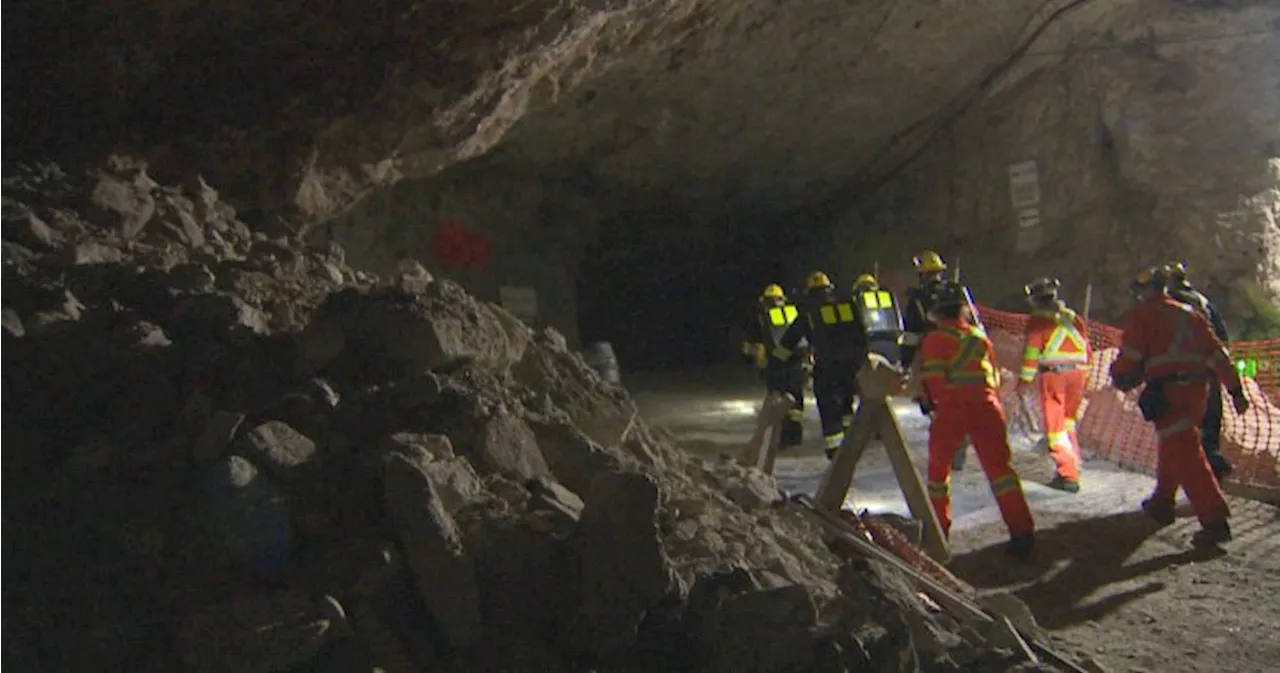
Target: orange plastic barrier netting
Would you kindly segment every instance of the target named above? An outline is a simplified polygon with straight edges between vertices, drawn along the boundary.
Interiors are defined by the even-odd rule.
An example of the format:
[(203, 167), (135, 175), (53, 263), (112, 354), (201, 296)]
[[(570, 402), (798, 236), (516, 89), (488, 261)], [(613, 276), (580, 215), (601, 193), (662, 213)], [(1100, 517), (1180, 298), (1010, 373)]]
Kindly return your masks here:
[[(1235, 413), (1228, 396), (1224, 394), (1221, 451), (1235, 468), (1226, 482), (1280, 494), (1280, 340), (1271, 341), (1235, 342), (1229, 344), (1233, 361), (1244, 382), (1251, 408), (1242, 416)], [(1078, 420), (1078, 431), (1082, 447), (1103, 459), (1129, 469), (1154, 474), (1156, 463), (1154, 426), (1142, 419), (1136, 403), (1139, 392), (1121, 393), (1110, 386), (1109, 368), (1117, 355), (1122, 330), (1090, 320), (1088, 336), (1095, 352), (1090, 364), (1086, 400)], [(995, 347), (997, 360), (1003, 371), (1002, 400), (1015, 425), (1025, 426), (1027, 422), (1019, 422), (1021, 402), (1014, 393), (1028, 315), (977, 307)], [(1034, 427), (1029, 431), (1039, 432), (1039, 400), (1029, 399), (1027, 404)]]

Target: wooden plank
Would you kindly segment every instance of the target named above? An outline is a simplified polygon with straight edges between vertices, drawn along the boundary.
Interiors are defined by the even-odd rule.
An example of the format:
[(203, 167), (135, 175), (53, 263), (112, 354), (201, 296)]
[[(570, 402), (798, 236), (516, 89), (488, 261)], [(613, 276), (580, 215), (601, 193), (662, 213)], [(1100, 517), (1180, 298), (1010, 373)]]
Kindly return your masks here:
[(898, 423), (888, 406), (882, 402), (885, 412), (880, 418), (881, 436), (901, 489), (914, 518), (922, 523), (921, 540), (924, 551), (941, 564), (950, 561), (949, 545), (928, 496), (926, 487), (914, 464)]
[(790, 393), (781, 393), (778, 405), (772, 418), (772, 431), (767, 442), (761, 468), (764, 473), (769, 475), (773, 474), (780, 447), (782, 435), (782, 426), (786, 422), (788, 415), (796, 400)]
[(864, 400), (855, 413), (854, 421), (846, 431), (844, 439), (834, 458), (829, 465), (821, 481), (815, 498), (818, 505), (832, 511), (837, 511), (842, 508), (846, 496), (851, 486), (857, 465), (870, 442), (878, 410), (878, 405)]
[(770, 435), (777, 436), (780, 432), (780, 421), (789, 403), (784, 403), (785, 395), (776, 392), (767, 395), (757, 416), (756, 427), (752, 436), (743, 448), (738, 461), (740, 465), (762, 469), (766, 442), (774, 442)]

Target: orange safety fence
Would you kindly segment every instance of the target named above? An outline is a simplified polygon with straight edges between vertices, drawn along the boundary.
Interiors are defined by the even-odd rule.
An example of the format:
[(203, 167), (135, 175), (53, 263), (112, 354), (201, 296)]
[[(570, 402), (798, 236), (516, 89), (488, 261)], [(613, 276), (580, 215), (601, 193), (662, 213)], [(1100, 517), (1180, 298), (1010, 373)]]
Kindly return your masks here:
[[(1251, 407), (1244, 415), (1237, 415), (1224, 391), (1221, 452), (1235, 468), (1225, 482), (1264, 492), (1269, 496), (1280, 496), (1280, 340), (1235, 342), (1229, 344), (1233, 362), (1241, 375)], [(1089, 321), (1088, 336), (1094, 350), (1090, 364), (1086, 399), (1078, 419), (1078, 431), (1082, 448), (1102, 459), (1132, 470), (1154, 474), (1156, 465), (1156, 439), (1153, 426), (1142, 418), (1137, 406), (1138, 389), (1124, 394), (1110, 386), (1109, 368), (1117, 355), (1122, 330), (1096, 321)], [(1017, 416), (1016, 406), (1021, 404), (1014, 392), (1028, 316), (978, 306), (978, 311), (996, 350), (996, 358), (1003, 371), (1001, 396), (1010, 415)], [(1028, 406), (1035, 424), (1039, 425), (1038, 401), (1032, 400)]]

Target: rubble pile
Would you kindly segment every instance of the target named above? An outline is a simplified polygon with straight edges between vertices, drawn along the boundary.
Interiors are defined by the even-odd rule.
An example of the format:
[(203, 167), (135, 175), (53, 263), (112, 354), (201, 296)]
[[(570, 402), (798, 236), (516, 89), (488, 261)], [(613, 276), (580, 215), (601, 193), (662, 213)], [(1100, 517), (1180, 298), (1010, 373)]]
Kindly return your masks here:
[(349, 269), (339, 249), (314, 250), (252, 232), (203, 180), (159, 186), (140, 163), (118, 158), (98, 172), (68, 176), (55, 166), (27, 167), (3, 180), (4, 417), (6, 445), (6, 657), (16, 669), (34, 671), (610, 671), (1008, 671), (1018, 659), (926, 609), (892, 570), (869, 563), (840, 565), (812, 526), (782, 506), (770, 478), (732, 465), (705, 463), (682, 452), (665, 432), (646, 423), (624, 390), (604, 382), (552, 331), (538, 332), (410, 261), (391, 279)]

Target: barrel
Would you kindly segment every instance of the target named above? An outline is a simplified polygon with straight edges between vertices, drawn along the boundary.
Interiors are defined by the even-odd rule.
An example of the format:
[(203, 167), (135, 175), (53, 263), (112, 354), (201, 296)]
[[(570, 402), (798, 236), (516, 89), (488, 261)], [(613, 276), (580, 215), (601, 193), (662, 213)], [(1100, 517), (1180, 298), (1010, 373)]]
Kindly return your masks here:
[(587, 364), (597, 371), (603, 380), (616, 385), (621, 385), (620, 372), (616, 356), (611, 343), (602, 341), (589, 343), (583, 350), (582, 355)]

